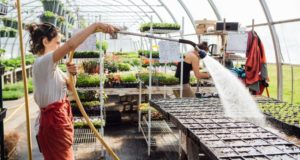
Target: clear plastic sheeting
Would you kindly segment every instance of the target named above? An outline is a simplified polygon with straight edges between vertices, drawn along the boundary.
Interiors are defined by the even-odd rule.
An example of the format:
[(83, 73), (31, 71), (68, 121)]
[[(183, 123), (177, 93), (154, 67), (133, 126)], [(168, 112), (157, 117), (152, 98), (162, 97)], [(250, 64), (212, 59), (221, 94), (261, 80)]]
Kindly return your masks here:
[[(100, 19), (103, 22), (119, 26), (126, 26), (130, 32), (139, 32), (139, 28), (142, 23), (150, 22), (150, 17), (153, 16), (153, 22), (177, 23), (181, 25), (183, 17), (184, 19), (184, 34), (189, 35), (183, 37), (198, 42), (197, 34), (195, 36), (194, 21), (206, 19), (223, 21), (224, 17), (227, 22), (239, 22), (243, 27), (248, 26), (247, 30), (251, 30), (252, 19), (254, 19), (254, 23), (264, 25), (255, 27), (255, 30), (261, 38), (265, 46), (268, 62), (275, 63), (275, 54), (273, 41), (270, 32), (265, 13), (262, 7), (261, 2), (265, 1), (272, 17), (279, 40), (284, 63), (300, 64), (300, 59), (299, 55), (300, 47), (300, 39), (299, 35), (300, 22), (296, 20), (300, 18), (299, 9), (300, 1), (296, 0), (275, 1), (269, 0), (204, 0), (190, 1), (192, 0), (71, 0), (61, 0), (67, 9), (74, 12), (75, 20), (75, 28), (80, 27), (82, 22), (77, 21), (81, 17), (85, 20), (84, 24), (90, 24)], [(41, 0), (22, 0), (22, 14), (24, 23), (39, 22), (39, 17), (43, 11)], [(18, 55), (17, 51), (19, 47), (17, 40), (8, 40), (6, 37), (1, 39), (0, 47), (7, 50), (9, 55), (5, 55), (6, 58), (14, 57)], [(7, 17), (13, 18), (17, 17), (14, 1), (8, 1), (9, 5)], [(132, 38), (133, 43), (141, 45), (141, 38)], [(144, 48), (147, 48), (147, 39), (142, 37)], [(179, 33), (171, 34), (171, 37), (180, 38)], [(28, 33), (24, 31), (25, 37), (25, 42), (28, 42)], [(293, 20), (297, 22), (287, 22)], [(6, 41), (10, 43), (5, 44)]]

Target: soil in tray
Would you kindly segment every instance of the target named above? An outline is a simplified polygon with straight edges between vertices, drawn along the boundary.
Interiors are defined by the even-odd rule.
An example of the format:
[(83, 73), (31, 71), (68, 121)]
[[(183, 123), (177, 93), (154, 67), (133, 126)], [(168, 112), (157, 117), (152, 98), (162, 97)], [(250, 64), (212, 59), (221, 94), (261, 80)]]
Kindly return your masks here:
[(235, 158), (222, 158), (219, 160), (245, 160), (242, 158), (237, 158), (239, 157)]
[(264, 156), (252, 156), (250, 157), (244, 157), (244, 160), (268, 160), (270, 159)]
[(269, 144), (265, 141), (260, 139), (255, 139), (251, 140), (244, 140), (246, 144), (254, 146), (268, 145)]
[(228, 131), (230, 131), (232, 133), (249, 133), (249, 131), (245, 128), (229, 128)]
[(217, 134), (217, 135), (220, 139), (227, 140), (225, 139), (229, 140), (240, 139), (236, 134), (232, 134), (228, 133), (230, 134)]
[(238, 123), (234, 123), (240, 127), (256, 127), (254, 124), (246, 122), (242, 122)]
[(226, 144), (222, 141), (217, 140), (219, 141), (204, 141), (204, 144), (208, 146), (209, 147), (226, 147)]
[[(261, 138), (272, 138), (275, 137), (273, 138), (278, 137), (272, 133), (268, 132), (264, 132), (266, 133), (254, 133), (254, 134)], [(252, 133), (252, 134), (253, 134), (253, 133)]]
[(234, 123), (220, 123), (219, 125), (223, 128), (235, 128), (239, 126)]
[(292, 145), (276, 145), (276, 147), (277, 147), (281, 150), (286, 153), (299, 153), (300, 152), (300, 148), (296, 146)]
[(229, 134), (232, 133), (227, 130), (228, 129), (223, 129), (219, 128), (221, 129), (211, 129), (209, 130), (215, 134)]
[(201, 124), (208, 123), (215, 123), (210, 119), (195, 119), (195, 121)]
[(237, 133), (237, 136), (243, 139), (249, 139), (260, 138), (258, 136), (252, 133)]
[(270, 156), (269, 155), (270, 159), (275, 160), (294, 160), (296, 159), (288, 155), (272, 155), (274, 156)]
[(223, 148), (214, 148), (212, 149), (216, 156), (219, 157), (228, 157), (233, 156), (237, 156), (239, 155), (230, 148), (225, 148), (225, 147)]
[(205, 129), (191, 129), (191, 130), (195, 135), (206, 134), (211, 134), (211, 132), (209, 130)]
[(217, 123), (227, 123), (231, 122), (230, 119), (220, 118), (222, 119), (213, 119), (211, 120)]
[(264, 129), (259, 127), (255, 127), (253, 128), (247, 128), (248, 131), (254, 133), (267, 132), (269, 132)]
[(210, 124), (202, 124), (204, 128), (211, 128), (209, 129), (216, 128), (222, 128), (217, 124), (212, 124), (214, 123)]
[(239, 153), (239, 155), (243, 156), (250, 155), (263, 155), (254, 148), (252, 147), (233, 147), (234, 150)]
[(241, 140), (225, 140), (225, 144), (228, 146), (248, 146), (250, 145)]
[(256, 146), (255, 148), (259, 151), (263, 153), (264, 154), (268, 155), (277, 154), (282, 154), (283, 152), (275, 147), (273, 146)]
[(203, 126), (197, 123), (192, 123), (194, 124), (184, 124), (185, 127), (189, 129), (198, 129), (199, 127), (199, 129), (204, 127), (201, 127)]
[(279, 138), (272, 138), (268, 139), (264, 139), (264, 140), (273, 145), (286, 144), (291, 144), (289, 142)]
[(183, 124), (187, 124), (198, 123), (193, 119), (184, 119), (180, 118), (179, 121)]
[(221, 139), (216, 136), (211, 134), (209, 135), (197, 135), (197, 137), (201, 140), (208, 141), (219, 140)]
[(292, 156), (296, 159), (299, 160), (300, 158), (300, 153), (296, 153), (298, 154), (289, 154)]

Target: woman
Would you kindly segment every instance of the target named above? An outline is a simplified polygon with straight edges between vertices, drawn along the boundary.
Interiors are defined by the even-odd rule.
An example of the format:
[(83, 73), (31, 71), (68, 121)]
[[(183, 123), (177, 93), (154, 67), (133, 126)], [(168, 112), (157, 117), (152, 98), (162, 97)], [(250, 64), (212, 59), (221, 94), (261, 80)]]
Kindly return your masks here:
[[(41, 24), (32, 24), (27, 27), (30, 33), (30, 44), (31, 52), (37, 57), (33, 65), (33, 82), (35, 90), (34, 93), (34, 98), (40, 109), (39, 129), (37, 137), (38, 143), (45, 160), (69, 160), (74, 159), (72, 146), (73, 142), (73, 136), (74, 132), (73, 127), (73, 122), (70, 104), (66, 97), (67, 96), (68, 80), (64, 74), (57, 66), (58, 62), (67, 54), (78, 46), (90, 35), (99, 30), (103, 31), (103, 32), (112, 34), (118, 30), (112, 26), (101, 23), (94, 23), (72, 37), (64, 44), (60, 47), (61, 39), (61, 35), (56, 27), (47, 23)], [(77, 75), (77, 70), (75, 64), (67, 64), (67, 69), (70, 74)]]
[[(210, 78), (210, 75), (207, 73), (202, 73), (199, 71), (200, 55), (197, 51), (190, 51), (192, 52), (188, 52), (184, 57), (183, 66), (183, 92), (182, 96), (185, 97), (195, 97), (195, 93), (192, 90), (189, 83), (190, 79), (190, 71), (192, 71), (193, 69), (194, 74), (197, 79), (206, 78)], [(178, 63), (177, 66), (175, 75), (179, 80), (180, 82), (181, 72), (181, 63)], [(205, 50), (206, 51), (208, 50), (207, 43), (208, 42), (204, 42), (202, 43), (197, 45), (199, 49)], [(179, 92), (178, 90), (174, 91), (174, 92), (177, 97), (179, 97)]]

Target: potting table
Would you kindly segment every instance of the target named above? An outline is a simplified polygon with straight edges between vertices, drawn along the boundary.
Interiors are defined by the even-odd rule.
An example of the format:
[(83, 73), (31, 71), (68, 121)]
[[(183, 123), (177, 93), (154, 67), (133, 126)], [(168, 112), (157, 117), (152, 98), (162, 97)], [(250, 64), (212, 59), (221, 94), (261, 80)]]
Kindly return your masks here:
[(185, 139), (180, 138), (181, 146), (186, 153), (189, 159), (196, 159), (203, 158), (215, 160), (226, 160), (233, 159), (237, 160), (252, 159), (258, 159), (262, 160), (267, 159), (279, 159), (290, 160), (300, 159), (300, 147), (299, 147), (254, 124), (246, 121), (238, 121), (224, 116), (222, 105), (218, 98), (184, 98), (180, 99), (162, 99), (150, 100), (150, 105), (159, 110), (162, 114), (179, 128), (181, 133)]

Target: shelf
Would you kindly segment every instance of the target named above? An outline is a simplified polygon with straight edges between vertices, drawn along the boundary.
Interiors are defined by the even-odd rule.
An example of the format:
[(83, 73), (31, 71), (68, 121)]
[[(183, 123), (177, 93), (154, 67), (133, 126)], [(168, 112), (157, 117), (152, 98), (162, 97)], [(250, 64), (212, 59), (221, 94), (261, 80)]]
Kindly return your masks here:
[(204, 33), (202, 34), (198, 34), (201, 35), (228, 35), (228, 32), (224, 31), (212, 31), (210, 32)]
[[(171, 129), (165, 120), (151, 120), (151, 133), (171, 133), (172, 131)], [(145, 117), (144, 116), (142, 124), (141, 125), (142, 130), (145, 130), (146, 133), (148, 133), (149, 122), (147, 121)]]
[[(153, 29), (153, 34), (167, 34), (179, 32), (181, 30), (177, 30), (163, 29)], [(144, 32), (149, 33), (150, 33), (150, 30)]]

